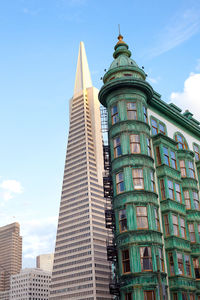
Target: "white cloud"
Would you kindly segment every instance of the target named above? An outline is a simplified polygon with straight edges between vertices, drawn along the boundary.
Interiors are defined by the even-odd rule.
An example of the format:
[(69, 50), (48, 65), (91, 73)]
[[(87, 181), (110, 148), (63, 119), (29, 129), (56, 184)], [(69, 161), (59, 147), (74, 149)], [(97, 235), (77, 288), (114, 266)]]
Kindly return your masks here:
[(190, 38), (197, 33), (200, 29), (200, 7), (197, 2), (197, 5), (180, 12), (174, 14), (165, 27), (161, 30), (156, 38), (156, 46), (149, 51), (149, 56), (152, 57), (158, 56), (174, 48)]
[(21, 234), (23, 237), (23, 255), (25, 259), (30, 259), (35, 260), (35, 259), (37, 255), (52, 252), (54, 251), (55, 241), (57, 222), (57, 216), (54, 216), (41, 219), (22, 220), (20, 224), (21, 224)]
[(3, 180), (0, 185), (0, 187), (2, 190), (1, 192), (3, 200), (7, 201), (8, 200), (12, 199), (15, 195), (15, 194), (19, 194), (23, 193), (23, 188), (20, 182), (16, 180)]
[(191, 73), (184, 83), (184, 88), (182, 92), (173, 92), (170, 97), (172, 101), (173, 102), (178, 106), (184, 110), (188, 109), (190, 112), (194, 114), (194, 118), (195, 118), (200, 121), (200, 111), (199, 107), (200, 99), (200, 74), (198, 73)]

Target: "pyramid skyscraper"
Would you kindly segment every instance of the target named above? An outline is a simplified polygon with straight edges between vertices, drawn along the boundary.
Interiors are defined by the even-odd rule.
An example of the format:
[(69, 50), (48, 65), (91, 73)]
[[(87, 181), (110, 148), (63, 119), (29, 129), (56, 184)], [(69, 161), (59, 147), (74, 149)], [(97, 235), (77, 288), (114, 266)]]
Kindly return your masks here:
[(61, 199), (56, 241), (50, 296), (50, 300), (75, 299), (95, 299), (112, 299), (109, 292), (109, 281), (110, 269), (107, 261), (106, 246), (106, 239), (107, 235), (104, 216), (105, 200), (103, 196), (103, 185), (102, 174), (104, 170), (103, 155), (103, 146), (101, 130), (100, 105), (98, 99), (98, 90), (93, 87), (89, 70), (83, 42), (81, 42), (79, 51), (75, 83), (74, 94), (70, 102), (70, 125), (65, 165)]

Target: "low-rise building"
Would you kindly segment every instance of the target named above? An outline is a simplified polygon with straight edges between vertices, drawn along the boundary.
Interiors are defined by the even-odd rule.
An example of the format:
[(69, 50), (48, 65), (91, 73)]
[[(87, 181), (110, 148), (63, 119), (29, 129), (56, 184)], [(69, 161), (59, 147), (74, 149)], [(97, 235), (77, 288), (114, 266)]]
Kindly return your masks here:
[(49, 286), (51, 279), (51, 273), (37, 268), (26, 268), (28, 269), (24, 269), (18, 274), (11, 276), (10, 289), (10, 300), (48, 300), (49, 298)]
[(52, 272), (53, 266), (53, 264), (54, 254), (52, 253), (48, 254), (42, 254), (36, 257), (36, 267), (41, 269), (45, 271)]

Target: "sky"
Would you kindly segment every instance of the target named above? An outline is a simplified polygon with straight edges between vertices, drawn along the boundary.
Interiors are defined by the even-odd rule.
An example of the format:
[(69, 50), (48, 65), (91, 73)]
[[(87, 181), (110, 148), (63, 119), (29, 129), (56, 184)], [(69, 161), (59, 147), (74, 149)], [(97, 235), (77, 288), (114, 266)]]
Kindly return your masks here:
[(121, 32), (132, 53), (132, 57), (145, 71), (148, 75), (147, 80), (166, 102), (173, 102), (184, 110), (188, 109), (193, 113), (195, 118), (200, 119), (200, 111), (199, 107), (200, 93), (200, 1), (192, 0), (170, 0), (166, 1), (154, 0), (126, 0), (122, 1), (104, 0), (0, 0), (0, 125), (0, 226), (15, 222), (20, 223), (23, 240), (23, 267), (34, 267), (36, 255), (54, 252), (56, 231), (66, 150), (69, 120), (69, 100), (73, 94), (76, 66), (80, 41), (84, 42), (92, 79), (94, 86), (100, 89), (102, 85), (101, 78), (113, 60), (112, 56), (118, 35), (118, 24), (120, 24)]

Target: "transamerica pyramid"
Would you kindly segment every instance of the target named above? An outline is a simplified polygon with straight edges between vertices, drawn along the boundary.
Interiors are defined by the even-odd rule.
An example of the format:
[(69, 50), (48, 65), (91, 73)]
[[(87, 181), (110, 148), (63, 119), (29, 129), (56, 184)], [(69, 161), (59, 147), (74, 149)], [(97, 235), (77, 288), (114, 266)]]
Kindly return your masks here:
[(100, 110), (98, 98), (98, 90), (92, 86), (92, 83), (83, 42), (81, 42), (79, 51), (75, 81), (74, 94), (70, 102), (70, 125), (65, 165), (57, 232), (50, 296), (51, 300), (73, 299), (82, 300), (94, 300), (113, 299), (109, 292), (109, 279), (110, 271), (106, 251), (106, 239), (107, 235), (106, 231), (104, 214), (105, 200), (103, 196), (103, 186), (102, 174), (104, 170)]

